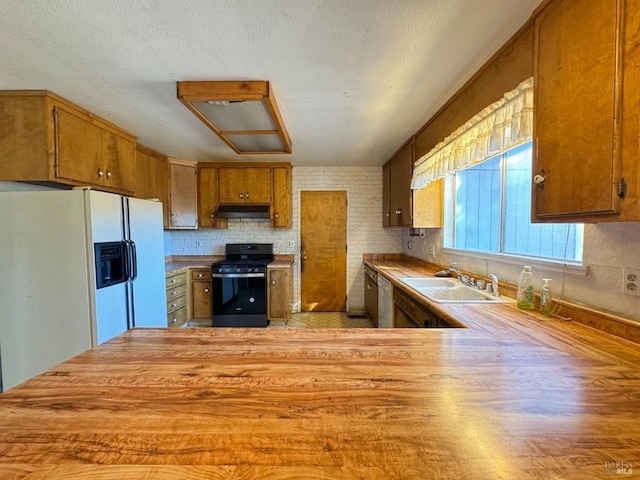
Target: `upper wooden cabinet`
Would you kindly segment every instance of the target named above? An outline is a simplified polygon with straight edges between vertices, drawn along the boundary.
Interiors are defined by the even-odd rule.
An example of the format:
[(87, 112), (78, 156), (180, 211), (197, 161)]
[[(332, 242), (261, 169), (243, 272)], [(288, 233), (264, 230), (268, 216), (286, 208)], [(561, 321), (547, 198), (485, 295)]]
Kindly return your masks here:
[(413, 139), (394, 155), (394, 156), (383, 168), (383, 227), (412, 227), (412, 201), (411, 180), (413, 168), (414, 156), (414, 144)]
[(169, 225), (170, 229), (197, 229), (197, 171), (195, 163), (171, 159), (169, 159), (169, 192), (170, 196), (169, 200), (170, 208)]
[(218, 200), (219, 204), (267, 204), (271, 203), (271, 168), (257, 167), (235, 168), (224, 167), (219, 169), (219, 183)]
[(0, 91), (0, 180), (34, 182), (52, 182), (76, 186), (91, 186), (97, 189), (122, 194), (133, 194), (136, 187), (136, 137), (127, 132), (48, 91)]
[(216, 216), (219, 205), (240, 204), (257, 204), (270, 206), (270, 220), (272, 229), (292, 228), (292, 168), (290, 163), (198, 163), (198, 219), (200, 228), (228, 228), (228, 219)]
[(138, 144), (136, 148), (136, 186), (135, 197), (145, 199), (159, 199), (163, 206), (163, 224), (165, 229), (169, 229), (169, 192), (168, 169), (168, 161), (166, 156), (147, 147)]
[[(573, 222), (615, 220), (619, 215), (624, 186), (623, 177), (629, 182), (637, 175), (638, 152), (637, 140), (629, 142), (629, 148), (623, 156), (631, 168), (626, 171), (621, 161), (623, 123), (637, 133), (637, 112), (631, 112), (632, 122), (622, 114), (623, 64), (628, 68), (634, 63), (637, 71), (637, 53), (623, 60), (623, 51), (638, 43), (637, 25), (633, 24), (632, 38), (624, 39), (624, 0), (553, 0), (545, 5), (535, 16), (535, 37), (534, 70), (535, 106), (533, 175), (544, 175), (544, 182), (533, 186), (533, 222)], [(629, 91), (631, 106), (636, 111), (638, 106), (638, 94)], [(627, 83), (625, 90), (638, 90), (637, 83)]]
[(291, 165), (273, 168), (273, 199), (271, 213), (272, 228), (277, 229), (288, 229), (292, 228), (292, 192)]

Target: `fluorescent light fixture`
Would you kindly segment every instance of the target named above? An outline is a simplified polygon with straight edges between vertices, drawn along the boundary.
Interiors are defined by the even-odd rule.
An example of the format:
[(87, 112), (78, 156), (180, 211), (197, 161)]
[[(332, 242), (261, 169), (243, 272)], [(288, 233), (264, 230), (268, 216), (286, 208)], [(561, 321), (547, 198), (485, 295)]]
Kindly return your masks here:
[(177, 83), (177, 98), (238, 154), (291, 154), (291, 141), (285, 127), (274, 96), (268, 81), (186, 81)]

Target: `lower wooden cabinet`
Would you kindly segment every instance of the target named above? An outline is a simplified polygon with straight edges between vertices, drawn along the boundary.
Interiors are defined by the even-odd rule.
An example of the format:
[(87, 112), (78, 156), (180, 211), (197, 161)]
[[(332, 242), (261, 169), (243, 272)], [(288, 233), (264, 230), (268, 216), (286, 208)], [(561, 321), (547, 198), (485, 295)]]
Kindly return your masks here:
[(292, 268), (288, 267), (282, 268), (278, 267), (276, 268), (268, 268), (267, 272), (268, 280), (268, 319), (271, 321), (285, 321), (289, 320), (291, 312), (291, 306), (293, 286), (292, 281)]
[(207, 268), (190, 269), (191, 277), (191, 318), (196, 319), (212, 319), (212, 296), (211, 292), (212, 288), (211, 270)]
[(377, 275), (376, 271), (365, 265), (365, 309), (372, 322), (376, 325), (378, 324), (378, 296)]
[(167, 272), (166, 278), (167, 318), (167, 327), (179, 327), (186, 323), (188, 316), (186, 301), (187, 297), (187, 272), (183, 270), (175, 272)]
[(433, 328), (438, 327), (439, 318), (432, 312), (419, 305), (413, 300), (397, 289), (394, 289), (393, 297), (394, 301), (394, 328)]

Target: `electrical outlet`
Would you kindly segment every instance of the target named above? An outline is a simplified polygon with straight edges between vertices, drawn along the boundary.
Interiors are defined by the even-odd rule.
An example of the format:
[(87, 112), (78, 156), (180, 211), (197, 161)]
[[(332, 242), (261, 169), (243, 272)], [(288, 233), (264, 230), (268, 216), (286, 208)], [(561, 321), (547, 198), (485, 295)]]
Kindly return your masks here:
[(640, 296), (640, 269), (624, 268), (623, 271), (623, 293), (630, 295)]

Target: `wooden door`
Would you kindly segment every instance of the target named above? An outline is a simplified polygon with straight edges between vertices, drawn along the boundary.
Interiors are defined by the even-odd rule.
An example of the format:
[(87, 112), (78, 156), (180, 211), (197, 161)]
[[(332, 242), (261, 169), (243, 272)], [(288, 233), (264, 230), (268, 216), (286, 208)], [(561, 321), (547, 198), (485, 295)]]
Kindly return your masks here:
[(243, 168), (228, 168), (220, 168), (218, 172), (219, 178), (218, 200), (220, 204), (233, 204), (244, 203), (245, 185)]
[(300, 226), (301, 230), (301, 311), (346, 311), (346, 262), (347, 240), (347, 191), (302, 191), (301, 196)]
[(291, 215), (292, 205), (291, 182), (291, 169), (287, 167), (277, 167), (273, 169), (273, 206), (272, 210), (273, 218), (273, 228), (292, 228), (292, 220)]
[(256, 168), (245, 168), (245, 203), (267, 204), (271, 203), (271, 186), (272, 182), (271, 175), (271, 168), (260, 167)]
[(183, 163), (178, 163), (172, 160), (169, 164), (169, 182), (170, 204), (170, 228), (175, 229), (193, 229), (197, 228), (197, 212), (196, 182), (197, 178), (195, 164)]
[(582, 215), (609, 215), (618, 211), (617, 183), (620, 177), (619, 156), (620, 124), (619, 119), (622, 58), (622, 0), (596, 0), (585, 2), (575, 1), (552, 1), (535, 20), (534, 98), (534, 137), (535, 141), (533, 175), (544, 173), (546, 179), (543, 186), (533, 187), (533, 221), (581, 221)]
[(102, 131), (102, 142), (103, 162), (105, 169), (105, 185), (113, 189), (126, 193), (134, 193), (136, 186), (136, 172), (135, 165), (136, 143), (113, 133), (106, 131)]
[(81, 118), (56, 106), (55, 115), (56, 154), (57, 177), (91, 185), (104, 185), (106, 167), (102, 162), (102, 130)]

